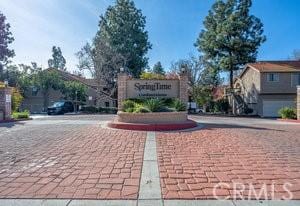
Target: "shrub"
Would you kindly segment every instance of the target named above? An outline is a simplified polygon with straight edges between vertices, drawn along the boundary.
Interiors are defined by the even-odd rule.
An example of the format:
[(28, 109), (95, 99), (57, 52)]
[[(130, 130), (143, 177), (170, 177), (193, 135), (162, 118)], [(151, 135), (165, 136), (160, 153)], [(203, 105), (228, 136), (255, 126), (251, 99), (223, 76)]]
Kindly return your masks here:
[(163, 104), (167, 107), (172, 107), (174, 103), (174, 100), (176, 99), (172, 98), (164, 98), (166, 99), (162, 99)]
[(151, 112), (157, 112), (161, 111), (161, 110), (163, 107), (163, 102), (162, 104), (161, 100), (157, 99), (151, 99), (147, 100), (144, 104), (144, 106), (148, 108)]
[(245, 110), (245, 114), (249, 114), (253, 113), (254, 110), (251, 108), (246, 108)]
[(18, 111), (21, 104), (24, 98), (23, 97), (21, 94), (18, 89), (14, 88), (13, 87), (12, 98), (12, 110), (13, 112), (17, 112)]
[(140, 75), (140, 79), (150, 80), (152, 79), (159, 80), (166, 79), (165, 75), (153, 73), (151, 72), (144, 72)]
[(82, 107), (81, 111), (85, 113), (97, 113), (98, 111), (98, 110), (96, 107), (92, 106), (85, 106), (83, 107)]
[(110, 114), (116, 114), (118, 110), (117, 108), (111, 107), (107, 107), (105, 108), (99, 108), (98, 111), (103, 113)]
[(141, 105), (137, 107), (136, 107), (134, 111), (136, 113), (149, 113), (150, 111), (148, 108), (144, 107)]
[(26, 110), (22, 112), (14, 112), (12, 115), (14, 119), (28, 119), (30, 114), (29, 111)]
[(126, 110), (122, 110), (125, 112), (132, 113), (135, 111), (135, 108), (127, 108)]
[(123, 111), (125, 111), (130, 110), (135, 108), (136, 104), (135, 106), (136, 102), (133, 100), (126, 100), (122, 103)]
[(297, 118), (296, 111), (295, 109), (287, 107), (283, 107), (285, 108), (281, 108), (278, 113), (281, 117), (281, 118), (286, 119), (295, 119)]
[(177, 98), (174, 102), (173, 106), (176, 111), (178, 112), (182, 111), (186, 111), (186, 107), (185, 103), (182, 102), (178, 99)]

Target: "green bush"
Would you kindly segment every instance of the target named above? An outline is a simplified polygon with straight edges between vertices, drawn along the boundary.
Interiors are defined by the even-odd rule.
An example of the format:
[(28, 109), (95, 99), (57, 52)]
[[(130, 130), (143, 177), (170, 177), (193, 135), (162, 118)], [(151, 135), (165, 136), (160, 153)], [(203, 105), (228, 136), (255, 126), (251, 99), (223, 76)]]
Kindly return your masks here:
[(18, 89), (14, 88), (13, 87), (12, 98), (11, 96), (12, 104), (12, 110), (13, 112), (17, 112), (18, 111), (21, 104), (24, 98), (23, 97)]
[(287, 107), (283, 107), (285, 108), (281, 108), (278, 113), (281, 117), (281, 118), (286, 119), (295, 119), (297, 118), (296, 111), (295, 109)]
[(166, 98), (161, 100), (163, 104), (167, 107), (172, 107), (174, 104), (174, 100), (176, 99), (172, 98)]
[(122, 103), (123, 111), (125, 111), (130, 110), (135, 108), (135, 106), (136, 102), (133, 100), (126, 100)]
[(217, 112), (228, 112), (229, 107), (229, 103), (227, 99), (221, 99), (217, 100), (214, 104), (214, 111)]
[(107, 107), (101, 108), (101, 106), (98, 110), (98, 112), (109, 114), (116, 114), (118, 110), (117, 108), (113, 107)]
[(22, 112), (13, 112), (12, 116), (13, 116), (14, 119), (28, 119), (30, 115), (29, 111), (26, 110)]
[(97, 107), (91, 106), (86, 106), (82, 107), (81, 111), (85, 113), (97, 113), (98, 111)]
[(178, 112), (182, 111), (186, 111), (186, 107), (185, 103), (182, 102), (178, 99), (176, 99), (173, 104), (174, 109)]
[(137, 107), (136, 107), (134, 111), (134, 113), (149, 113), (150, 111), (148, 108), (144, 107), (141, 105)]
[(132, 113), (135, 111), (135, 108), (127, 108), (126, 110), (122, 110), (125, 112)]
[(158, 112), (162, 110), (163, 106), (163, 104), (161, 100), (157, 99), (151, 99), (147, 100), (144, 104), (144, 106), (148, 108), (151, 112)]

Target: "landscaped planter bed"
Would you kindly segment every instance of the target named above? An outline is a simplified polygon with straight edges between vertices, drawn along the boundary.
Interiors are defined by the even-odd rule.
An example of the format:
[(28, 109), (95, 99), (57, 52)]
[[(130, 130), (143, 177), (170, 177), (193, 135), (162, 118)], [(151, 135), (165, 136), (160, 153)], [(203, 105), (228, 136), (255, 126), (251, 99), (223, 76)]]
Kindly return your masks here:
[(139, 123), (143, 124), (160, 123), (175, 123), (186, 122), (187, 120), (187, 112), (183, 111), (185, 112), (164, 112), (144, 113), (136, 113), (118, 112), (117, 122), (131, 123)]

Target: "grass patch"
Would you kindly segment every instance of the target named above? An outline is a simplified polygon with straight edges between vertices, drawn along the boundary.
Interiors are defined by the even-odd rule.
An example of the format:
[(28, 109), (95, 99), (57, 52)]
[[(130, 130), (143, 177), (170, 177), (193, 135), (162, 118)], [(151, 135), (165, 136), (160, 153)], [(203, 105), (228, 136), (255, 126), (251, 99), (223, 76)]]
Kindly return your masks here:
[(13, 112), (12, 117), (15, 119), (28, 119), (30, 115), (29, 111), (24, 111), (22, 112)]

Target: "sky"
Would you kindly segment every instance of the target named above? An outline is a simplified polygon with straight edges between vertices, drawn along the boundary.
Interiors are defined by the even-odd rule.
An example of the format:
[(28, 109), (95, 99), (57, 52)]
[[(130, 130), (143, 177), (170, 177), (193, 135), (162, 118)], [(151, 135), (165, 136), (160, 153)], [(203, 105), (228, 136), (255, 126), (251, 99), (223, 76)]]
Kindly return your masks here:
[[(6, 17), (11, 26), (11, 30), (15, 40), (9, 47), (15, 50), (16, 55), (13, 59), (13, 63), (17, 64), (21, 63), (30, 64), (30, 62), (36, 62), (45, 68), (47, 67), (47, 62), (51, 55), (51, 49), (53, 45), (60, 46), (67, 63), (67, 67), (69, 71), (76, 70), (76, 65), (79, 63), (75, 55), (86, 42), (90, 42), (95, 35), (98, 28), (99, 16), (104, 13), (108, 6), (114, 4), (115, 0), (0, 0), (0, 10)], [(199, 55), (198, 51), (193, 45), (203, 27), (203, 21), (209, 10), (214, 2), (214, 0), (134, 0), (137, 8), (141, 9), (146, 18), (146, 29), (149, 33), (149, 40), (153, 46), (147, 55), (149, 58), (149, 65), (153, 66), (157, 61), (161, 61), (165, 69), (169, 68), (172, 62), (183, 58), (187, 58), (190, 54)], [(268, 40), (259, 48), (258, 60), (283, 60), (289, 58), (295, 49), (300, 49), (300, 0), (253, 0), (253, 5), (251, 9), (251, 13), (260, 18), (264, 24), (265, 34)]]

